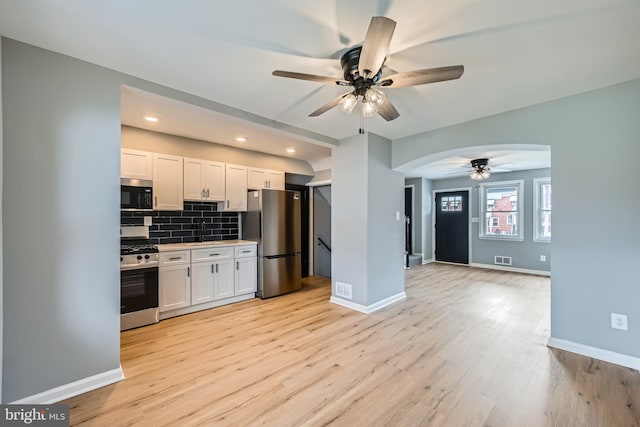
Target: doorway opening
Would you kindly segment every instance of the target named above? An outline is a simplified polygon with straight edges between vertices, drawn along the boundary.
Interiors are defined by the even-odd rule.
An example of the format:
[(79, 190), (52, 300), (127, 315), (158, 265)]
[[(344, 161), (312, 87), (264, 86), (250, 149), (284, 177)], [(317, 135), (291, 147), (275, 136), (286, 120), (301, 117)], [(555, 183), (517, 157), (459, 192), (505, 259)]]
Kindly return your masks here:
[(313, 187), (313, 240), (314, 244), (313, 257), (313, 274), (316, 276), (331, 277), (331, 185)]

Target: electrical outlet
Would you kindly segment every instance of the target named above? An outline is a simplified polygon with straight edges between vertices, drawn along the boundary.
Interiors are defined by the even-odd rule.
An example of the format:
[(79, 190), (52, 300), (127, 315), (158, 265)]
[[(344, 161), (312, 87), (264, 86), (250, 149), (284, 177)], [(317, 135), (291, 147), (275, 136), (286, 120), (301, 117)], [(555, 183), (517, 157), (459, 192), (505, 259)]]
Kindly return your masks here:
[(627, 315), (615, 313), (611, 313), (611, 327), (615, 329), (624, 330), (624, 331), (628, 330)]
[(546, 256), (544, 255), (540, 255), (540, 260), (541, 262), (545, 262), (546, 260)]
[(398, 222), (400, 219), (400, 213), (401, 212), (397, 211), (395, 213), (395, 218)]

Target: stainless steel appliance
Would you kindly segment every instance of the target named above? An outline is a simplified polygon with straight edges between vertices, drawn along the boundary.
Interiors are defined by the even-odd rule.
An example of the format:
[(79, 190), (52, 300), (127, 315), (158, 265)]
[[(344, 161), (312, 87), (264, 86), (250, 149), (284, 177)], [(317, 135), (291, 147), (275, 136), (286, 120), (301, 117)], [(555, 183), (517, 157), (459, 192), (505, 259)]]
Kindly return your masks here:
[(300, 193), (296, 191), (264, 190), (248, 191), (247, 213), (244, 218), (243, 229), (243, 239), (258, 241), (258, 296), (264, 299), (297, 290), (301, 287)]
[(152, 181), (135, 179), (121, 178), (121, 210), (152, 210), (153, 208), (152, 196), (153, 192), (152, 185)]
[(131, 226), (121, 228), (120, 286), (121, 294), (121, 331), (158, 322), (159, 318), (158, 299), (159, 295), (158, 284), (158, 248), (154, 245), (150, 245), (148, 227)]

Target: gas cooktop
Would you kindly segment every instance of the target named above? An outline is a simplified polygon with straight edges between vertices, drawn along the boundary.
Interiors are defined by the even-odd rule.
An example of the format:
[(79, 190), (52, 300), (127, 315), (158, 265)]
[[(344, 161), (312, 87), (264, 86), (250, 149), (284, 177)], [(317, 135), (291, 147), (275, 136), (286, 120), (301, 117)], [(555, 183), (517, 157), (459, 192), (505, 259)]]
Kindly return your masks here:
[(141, 254), (148, 253), (157, 253), (159, 249), (155, 245), (148, 243), (142, 244), (121, 244), (121, 255)]

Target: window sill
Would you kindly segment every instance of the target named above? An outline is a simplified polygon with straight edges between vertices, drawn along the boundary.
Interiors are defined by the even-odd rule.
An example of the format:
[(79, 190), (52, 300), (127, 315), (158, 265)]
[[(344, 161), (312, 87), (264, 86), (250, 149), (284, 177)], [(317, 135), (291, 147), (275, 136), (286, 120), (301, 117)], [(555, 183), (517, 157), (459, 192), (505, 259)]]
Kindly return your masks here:
[(535, 238), (534, 237), (533, 242), (542, 243), (550, 243), (551, 241), (551, 239), (545, 239)]
[(516, 236), (512, 237), (500, 236), (481, 236), (483, 235), (479, 236), (479, 239), (486, 240), (508, 241), (517, 242), (523, 242), (525, 238)]

